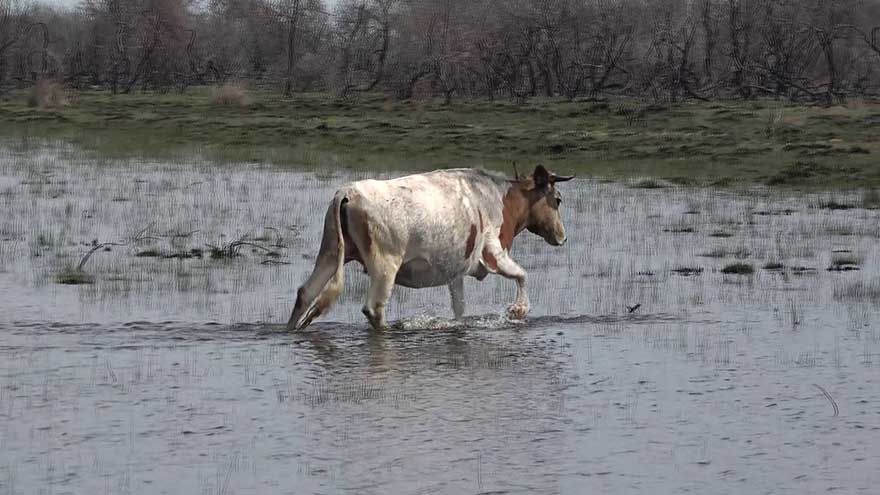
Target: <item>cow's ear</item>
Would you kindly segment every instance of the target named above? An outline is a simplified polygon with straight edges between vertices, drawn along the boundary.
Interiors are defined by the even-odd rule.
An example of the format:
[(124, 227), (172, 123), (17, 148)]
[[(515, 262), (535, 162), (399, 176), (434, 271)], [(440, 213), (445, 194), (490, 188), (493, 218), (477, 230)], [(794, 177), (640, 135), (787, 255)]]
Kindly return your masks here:
[(549, 186), (551, 182), (551, 175), (547, 169), (542, 165), (537, 165), (533, 173), (533, 178), (536, 189), (543, 189)]

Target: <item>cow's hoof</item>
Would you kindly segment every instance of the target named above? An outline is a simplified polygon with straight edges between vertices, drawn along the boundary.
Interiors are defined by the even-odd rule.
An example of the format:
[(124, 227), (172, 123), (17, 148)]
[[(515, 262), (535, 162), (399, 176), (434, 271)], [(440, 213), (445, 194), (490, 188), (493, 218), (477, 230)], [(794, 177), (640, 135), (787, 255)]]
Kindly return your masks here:
[(381, 314), (377, 314), (373, 311), (366, 307), (362, 308), (362, 312), (366, 317), (371, 326), (375, 330), (384, 330), (388, 328), (388, 324), (384, 318)]
[(509, 309), (507, 311), (508, 318), (515, 320), (524, 320), (529, 311), (529, 306), (526, 304), (516, 303), (507, 308)]

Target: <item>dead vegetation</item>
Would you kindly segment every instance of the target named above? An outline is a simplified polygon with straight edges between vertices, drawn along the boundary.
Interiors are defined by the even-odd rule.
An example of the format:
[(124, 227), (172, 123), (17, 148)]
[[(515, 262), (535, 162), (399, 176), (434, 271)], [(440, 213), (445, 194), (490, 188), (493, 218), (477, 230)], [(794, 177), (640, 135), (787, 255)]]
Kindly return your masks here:
[(39, 81), (28, 90), (27, 97), (27, 105), (32, 108), (49, 109), (55, 109), (65, 107), (71, 104), (64, 87), (60, 84), (52, 81)]
[(226, 83), (211, 89), (211, 100), (215, 105), (231, 107), (246, 107), (251, 104), (251, 99), (245, 86), (240, 83)]
[(240, 238), (229, 242), (214, 244), (205, 244), (209, 249), (209, 254), (211, 259), (228, 259), (237, 257), (241, 255), (241, 249), (245, 247), (251, 247), (253, 252), (261, 252), (264, 256), (273, 257), (278, 257), (279, 253), (259, 244), (245, 240), (246, 235)]
[(84, 270), (85, 265), (91, 258), (93, 254), (99, 251), (111, 251), (112, 247), (133, 245), (145, 240), (154, 239), (149, 234), (150, 227), (146, 227), (128, 238), (118, 242), (105, 242), (101, 243), (96, 240), (92, 241), (91, 248), (80, 260), (77, 266), (67, 265), (60, 271), (56, 277), (56, 281), (61, 284), (73, 285), (94, 283), (94, 277), (86, 273)]

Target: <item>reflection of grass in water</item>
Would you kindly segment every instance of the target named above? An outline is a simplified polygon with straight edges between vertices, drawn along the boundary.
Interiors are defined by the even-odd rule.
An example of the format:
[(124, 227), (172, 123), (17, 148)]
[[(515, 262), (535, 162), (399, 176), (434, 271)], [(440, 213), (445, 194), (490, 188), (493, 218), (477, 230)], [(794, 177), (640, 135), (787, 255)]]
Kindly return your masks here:
[[(871, 125), (863, 124), (877, 105), (867, 103), (864, 108), (831, 108), (790, 106), (780, 109), (777, 102), (723, 103), (725, 114), (718, 114), (718, 104), (693, 104), (678, 106), (648, 106), (632, 102), (590, 110), (581, 102), (535, 99), (522, 106), (503, 102), (472, 102), (441, 105), (432, 103), (388, 102), (382, 97), (365, 96), (355, 101), (342, 101), (322, 95), (305, 95), (288, 100), (269, 93), (254, 93), (252, 103), (245, 107), (215, 104), (209, 91), (192, 90), (184, 94), (147, 94), (115, 95), (93, 92), (82, 92), (76, 105), (52, 110), (31, 109), (15, 98), (0, 104), (0, 118), (11, 135), (58, 137), (86, 146), (100, 157), (140, 156), (173, 159), (191, 152), (221, 162), (267, 162), (317, 169), (349, 168), (376, 170), (403, 169), (408, 170), (477, 165), (510, 171), (510, 162), (532, 163), (549, 162), (559, 169), (597, 176), (662, 178), (674, 183), (712, 183), (725, 188), (742, 181), (825, 188), (840, 184), (880, 183), (880, 175), (873, 166), (878, 148)], [(768, 133), (766, 111), (784, 110), (782, 119)], [(662, 183), (646, 181), (640, 187), (655, 187)]]
[(870, 280), (861, 280), (854, 282), (847, 283), (844, 285), (839, 285), (834, 288), (834, 299), (842, 301), (867, 301), (875, 303), (880, 303), (880, 280), (876, 279)]
[(663, 232), (677, 234), (697, 233), (697, 229), (695, 224), (687, 219), (679, 220), (669, 225), (663, 229)]

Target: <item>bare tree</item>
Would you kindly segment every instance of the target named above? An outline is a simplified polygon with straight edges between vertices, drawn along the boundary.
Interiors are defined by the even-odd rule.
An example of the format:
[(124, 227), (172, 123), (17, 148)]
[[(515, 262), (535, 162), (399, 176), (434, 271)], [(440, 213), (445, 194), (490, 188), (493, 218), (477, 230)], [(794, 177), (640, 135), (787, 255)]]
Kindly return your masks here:
[(341, 6), (337, 15), (337, 27), (340, 31), (341, 43), (341, 55), (338, 71), (340, 82), (339, 95), (345, 96), (352, 92), (366, 92), (374, 90), (385, 77), (385, 65), (391, 44), (392, 24), (398, 0), (350, 0)]
[(30, 27), (29, 12), (28, 6), (22, 2), (17, 0), (0, 0), (0, 82), (3, 82), (7, 67), (9, 63), (7, 57), (10, 50), (24, 38)]
[(321, 0), (82, 0), (77, 9), (30, 5), (23, 0), (0, 0), (0, 83), (29, 84), (40, 78), (59, 78), (69, 85), (91, 84), (126, 93), (138, 88), (163, 90), (237, 79), (252, 85), (276, 88), (288, 96), (300, 91), (332, 91), (340, 96), (379, 91), (401, 98), (438, 96), (448, 103), (459, 97), (507, 97), (519, 102), (539, 95), (602, 98), (612, 94), (643, 96), (665, 99), (771, 96), (828, 100), (852, 94), (880, 93), (880, 4), (863, 0), (651, 0), (340, 0), (329, 12)]

